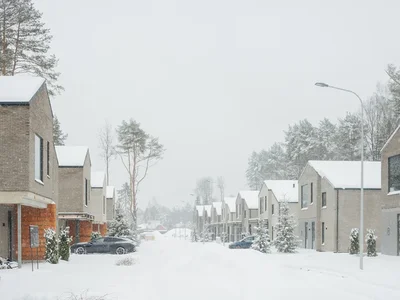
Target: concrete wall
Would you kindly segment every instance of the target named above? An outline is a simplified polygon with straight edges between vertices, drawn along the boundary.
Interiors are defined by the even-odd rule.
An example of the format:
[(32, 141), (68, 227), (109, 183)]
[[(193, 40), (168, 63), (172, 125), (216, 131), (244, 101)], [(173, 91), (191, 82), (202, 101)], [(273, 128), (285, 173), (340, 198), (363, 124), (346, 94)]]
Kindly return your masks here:
[(83, 212), (84, 200), (83, 196), (84, 194), (83, 172), (83, 168), (68, 168), (60, 167), (59, 170), (59, 212)]
[(114, 199), (112, 198), (107, 198), (106, 201), (106, 220), (109, 221), (113, 220), (115, 217), (115, 212)]
[(104, 189), (102, 188), (92, 188), (91, 191), (90, 206), (90, 213), (95, 216), (94, 217), (94, 222), (97, 223), (104, 223), (106, 220), (106, 216), (103, 212), (103, 207), (105, 200), (105, 196)]
[[(268, 219), (268, 197), (269, 194), (268, 187), (267, 187), (264, 182), (263, 184), (259, 194), (259, 212), (260, 218), (264, 220), (267, 219)], [(265, 206), (265, 202), (267, 202), (266, 204)], [(266, 199), (267, 201), (265, 201)]]
[[(336, 240), (337, 232), (336, 234), (337, 214), (336, 199), (337, 192), (326, 178), (322, 178), (320, 182), (321, 182), (321, 189), (314, 192), (319, 194), (317, 198), (318, 203), (318, 207), (320, 210), (320, 220), (317, 220), (316, 225), (318, 227), (316, 231), (318, 244), (315, 248), (321, 251), (336, 251)], [(326, 195), (326, 205), (324, 208), (322, 205), (322, 195), (325, 191)], [(325, 237), (324, 243), (322, 243), (322, 223), (324, 223)], [(347, 237), (348, 240), (348, 234)]]

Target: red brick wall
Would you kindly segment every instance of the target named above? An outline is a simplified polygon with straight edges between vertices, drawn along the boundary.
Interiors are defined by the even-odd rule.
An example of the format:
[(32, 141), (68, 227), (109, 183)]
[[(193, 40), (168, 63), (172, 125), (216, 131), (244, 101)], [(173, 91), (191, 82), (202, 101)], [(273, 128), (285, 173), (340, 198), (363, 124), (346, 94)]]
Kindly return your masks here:
[[(29, 225), (39, 225), (39, 239), (40, 245), (38, 250), (39, 260), (43, 260), (45, 253), (45, 245), (44, 230), (50, 228), (56, 230), (57, 215), (56, 211), (56, 207), (53, 203), (45, 209), (34, 208), (26, 206), (22, 206), (21, 210), (22, 214), (21, 218), (22, 238), (22, 260), (30, 260), (31, 258), (30, 240), (29, 229)], [(15, 205), (14, 239), (15, 259), (16, 259), (18, 254), (17, 217), (17, 208)], [(36, 259), (36, 249), (33, 249), (34, 259)]]
[[(87, 242), (91, 240), (91, 235), (93, 230), (92, 227), (92, 222), (90, 221), (80, 221), (79, 243), (80, 242)], [(76, 243), (76, 220), (68, 220), (66, 225), (70, 227), (70, 234), (73, 238), (72, 244)]]
[(103, 237), (106, 236), (107, 232), (107, 223), (104, 223), (100, 225), (100, 230), (101, 234)]
[(93, 224), (92, 229), (94, 232), (100, 232), (100, 224)]

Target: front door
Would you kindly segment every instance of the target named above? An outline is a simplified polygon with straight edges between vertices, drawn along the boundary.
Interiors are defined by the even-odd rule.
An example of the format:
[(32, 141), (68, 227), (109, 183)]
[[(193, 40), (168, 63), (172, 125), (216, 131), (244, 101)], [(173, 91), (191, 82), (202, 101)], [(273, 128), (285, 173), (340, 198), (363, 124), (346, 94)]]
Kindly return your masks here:
[(311, 248), (314, 249), (315, 249), (315, 223), (313, 220), (312, 225), (312, 243)]
[(308, 222), (305, 222), (305, 236), (304, 234), (305, 242), (305, 247), (307, 250), (308, 242)]
[(0, 205), (0, 257), (5, 258), (9, 258), (10, 256), (10, 246), (13, 244), (10, 244), (10, 231), (11, 233), (8, 215), (8, 208), (5, 206)]

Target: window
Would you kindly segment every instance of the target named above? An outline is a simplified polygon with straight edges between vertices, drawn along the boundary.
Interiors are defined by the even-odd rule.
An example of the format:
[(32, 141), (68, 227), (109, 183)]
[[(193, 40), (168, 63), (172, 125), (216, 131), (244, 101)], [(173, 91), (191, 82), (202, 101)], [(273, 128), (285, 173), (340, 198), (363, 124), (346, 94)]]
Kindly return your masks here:
[(50, 176), (50, 144), (48, 140), (47, 142), (47, 150), (46, 148), (47, 154), (47, 176)]
[(272, 229), (271, 236), (271, 240), (274, 240), (274, 226), (272, 226), (271, 229)]
[(43, 182), (43, 139), (37, 135), (35, 135), (35, 180), (39, 180), (37, 181)]
[(313, 202), (313, 183), (311, 183), (310, 186), (310, 204), (314, 203)]
[(103, 214), (107, 213), (106, 212), (106, 199), (104, 195), (103, 197)]
[(322, 244), (324, 244), (325, 240), (325, 224), (326, 223), (322, 222)]
[(307, 208), (308, 206), (308, 193), (307, 184), (302, 186), (301, 187), (301, 208)]
[(272, 208), (271, 209), (272, 215), (274, 215), (274, 204), (272, 204)]
[(259, 199), (259, 205), (260, 213), (264, 213), (262, 212), (264, 211), (262, 205), (263, 199), (261, 196)]
[(264, 211), (267, 211), (267, 196), (265, 196), (264, 199)]
[(246, 218), (246, 210), (244, 210), (244, 218)]
[(389, 172), (388, 176), (389, 186), (389, 192), (399, 191), (400, 189), (400, 155), (396, 155), (396, 156), (389, 157), (388, 162), (388, 166)]
[(322, 207), (326, 207), (326, 203), (327, 205), (326, 200), (326, 192), (323, 192), (322, 195)]
[(90, 185), (90, 183), (88, 179), (85, 179), (85, 206), (87, 206), (89, 201)]

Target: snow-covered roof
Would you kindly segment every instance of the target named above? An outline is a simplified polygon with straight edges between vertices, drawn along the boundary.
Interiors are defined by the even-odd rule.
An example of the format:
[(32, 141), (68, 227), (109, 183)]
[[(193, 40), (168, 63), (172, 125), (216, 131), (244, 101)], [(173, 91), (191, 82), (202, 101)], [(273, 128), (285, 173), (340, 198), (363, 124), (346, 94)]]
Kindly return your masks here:
[[(359, 189), (361, 186), (361, 161), (309, 161), (308, 164), (315, 169), (320, 176), (327, 178), (334, 188), (351, 189)], [(381, 162), (367, 161), (364, 164), (364, 188), (369, 189), (381, 189)]]
[(204, 206), (202, 205), (197, 205), (196, 208), (197, 212), (199, 217), (202, 217), (203, 216)]
[(273, 192), (275, 196), (278, 201), (297, 202), (298, 202), (298, 181), (296, 180), (268, 180), (264, 181), (264, 183), (267, 187), (267, 188)]
[(104, 172), (91, 172), (91, 187), (94, 188), (101, 188), (104, 186), (105, 174)]
[(236, 197), (224, 197), (224, 202), (225, 200), (226, 205), (228, 205), (229, 211), (232, 213), (236, 212)]
[(84, 146), (55, 146), (60, 168), (61, 167), (80, 167), (84, 165), (85, 159), (87, 154), (89, 150), (88, 147)]
[(216, 202), (212, 202), (212, 206), (215, 208), (217, 215), (221, 215), (222, 213), (222, 202), (220, 201)]
[(211, 205), (204, 205), (204, 209), (207, 213), (207, 217), (210, 217), (211, 215)]
[(113, 186), (107, 186), (106, 189), (106, 198), (113, 198), (114, 196), (115, 187)]
[(4, 104), (8, 104), (29, 103), (30, 101), (43, 84), (46, 81), (42, 78), (29, 76), (0, 76), (0, 103)]
[(249, 209), (258, 209), (258, 197), (259, 191), (240, 191), (239, 194), (241, 197), (241, 198), (245, 200)]
[(400, 124), (394, 131), (384, 145), (381, 150), (381, 153), (384, 149), (390, 142), (393, 138), (400, 128)]

